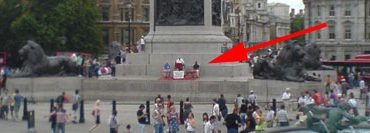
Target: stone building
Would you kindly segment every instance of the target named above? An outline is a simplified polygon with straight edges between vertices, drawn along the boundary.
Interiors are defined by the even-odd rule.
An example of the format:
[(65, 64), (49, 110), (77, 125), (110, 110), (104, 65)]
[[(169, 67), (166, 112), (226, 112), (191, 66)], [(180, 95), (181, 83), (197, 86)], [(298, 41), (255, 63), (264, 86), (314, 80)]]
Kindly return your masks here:
[(136, 44), (142, 35), (146, 35), (149, 31), (149, 14), (150, 9), (149, 4), (149, 0), (97, 0), (96, 3), (100, 10), (100, 14), (101, 18), (98, 22), (102, 27), (103, 43), (108, 46), (110, 44), (114, 41), (117, 41), (124, 46)]
[(223, 28), (226, 35), (232, 39), (236, 43), (243, 41), (249, 46), (262, 43), (271, 39), (269, 38), (274, 38), (282, 36), (288, 34), (290, 30), (289, 10), (289, 6), (285, 4), (278, 3), (268, 4), (266, 0), (225, 0), (223, 5), (224, 9), (224, 23)]
[(328, 24), (328, 28), (323, 29), (319, 31), (314, 32), (310, 34), (306, 35), (306, 42), (316, 43), (321, 46), (322, 54), (322, 59), (349, 59), (354, 57), (355, 55), (363, 53), (366, 51), (370, 51), (370, 0), (303, 0), (305, 7), (305, 28), (315, 25), (326, 22)]
[[(268, 12), (270, 15), (270, 19), (269, 17), (270, 23), (270, 39), (275, 39), (289, 34), (291, 29), (290, 26), (291, 21), (290, 20), (289, 9), (289, 5), (281, 3), (270, 3), (272, 4), (268, 4)], [(280, 48), (283, 43), (278, 43), (280, 44), (276, 45), (275, 44), (276, 48)]]

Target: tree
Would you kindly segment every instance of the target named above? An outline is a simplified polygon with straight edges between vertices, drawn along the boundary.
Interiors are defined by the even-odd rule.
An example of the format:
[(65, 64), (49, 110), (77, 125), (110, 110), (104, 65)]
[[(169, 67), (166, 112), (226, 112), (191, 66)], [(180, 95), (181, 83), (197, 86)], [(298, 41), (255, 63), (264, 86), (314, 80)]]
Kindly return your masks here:
[[(304, 29), (304, 18), (303, 16), (295, 15), (297, 16), (293, 18), (291, 22), (291, 33), (293, 33)], [(304, 44), (305, 40), (305, 36), (302, 36), (295, 38), (299, 43)]]
[[(0, 51), (7, 51), (9, 56), (12, 57), (17, 57), (17, 53), (16, 51), (20, 48), (21, 44), (21, 43), (17, 41), (17, 36), (10, 28), (12, 22), (19, 17), (21, 13), (21, 9), (20, 0), (0, 0)], [(19, 61), (15, 58), (7, 61), (11, 64), (15, 64), (15, 65), (19, 64)], [(16, 52), (11, 52), (11, 51), (15, 51)]]
[(100, 28), (95, 21), (99, 18), (98, 12), (92, 0), (28, 0), (23, 7), (21, 16), (11, 23), (11, 30), (19, 36), (18, 40), (25, 41), (31, 39), (39, 43), (45, 50), (49, 54), (59, 51), (76, 51), (87, 52), (95, 54), (99, 54), (103, 50), (102, 39), (100, 32)]

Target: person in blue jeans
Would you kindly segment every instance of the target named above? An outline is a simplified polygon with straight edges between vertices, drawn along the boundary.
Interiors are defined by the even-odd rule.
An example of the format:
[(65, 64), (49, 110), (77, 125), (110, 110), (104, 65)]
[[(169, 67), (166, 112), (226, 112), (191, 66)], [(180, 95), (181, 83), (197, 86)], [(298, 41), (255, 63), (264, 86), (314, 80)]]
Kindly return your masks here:
[(241, 121), (240, 116), (238, 114), (238, 110), (239, 109), (235, 108), (233, 109), (233, 113), (228, 115), (227, 116), (225, 120), (227, 129), (227, 133), (238, 133), (238, 129), (241, 125), (240, 126)]
[(137, 111), (137, 115), (138, 123), (140, 128), (139, 133), (144, 133), (145, 124), (146, 124), (148, 118), (147, 117), (147, 113), (144, 113), (145, 106), (142, 104), (139, 106), (139, 110)]
[(156, 98), (156, 104), (154, 106), (154, 111), (152, 116), (154, 121), (154, 123), (155, 133), (164, 133), (164, 127), (163, 129), (164, 123), (163, 117), (164, 117), (162, 104), (161, 103), (160, 104), (161, 100), (160, 98)]

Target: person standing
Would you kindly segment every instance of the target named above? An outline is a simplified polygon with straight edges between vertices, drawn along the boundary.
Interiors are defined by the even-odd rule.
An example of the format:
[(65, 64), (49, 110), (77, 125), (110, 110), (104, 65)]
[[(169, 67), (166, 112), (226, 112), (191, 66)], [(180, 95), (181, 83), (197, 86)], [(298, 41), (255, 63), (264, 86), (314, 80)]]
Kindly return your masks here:
[(118, 121), (117, 112), (118, 111), (114, 110), (108, 120), (108, 124), (110, 128), (110, 133), (118, 133), (118, 127), (121, 125), (117, 123), (119, 122)]
[(55, 106), (53, 106), (52, 110), (53, 111), (45, 116), (45, 117), (49, 117), (49, 122), (51, 123), (51, 127), (52, 133), (56, 133), (56, 120), (57, 122), (56, 118), (57, 120), (56, 112), (58, 108)]
[(184, 118), (182, 119), (186, 120), (186, 119), (189, 115), (190, 112), (192, 112), (192, 107), (193, 109), (192, 103), (190, 101), (189, 97), (187, 97), (185, 102), (184, 103), (183, 109), (184, 111)]
[(170, 112), (167, 113), (167, 118), (169, 129), (169, 133), (178, 133), (179, 131), (179, 116), (177, 112), (176, 111), (174, 106), (171, 106), (170, 108)]
[(357, 102), (354, 97), (354, 95), (352, 92), (349, 94), (349, 98), (348, 103), (352, 109), (353, 114), (356, 116), (358, 116), (359, 115), (357, 106)]
[(316, 90), (314, 90), (314, 97), (313, 95), (314, 102), (317, 106), (321, 105), (321, 94)]
[(199, 78), (199, 70), (200, 66), (197, 62), (196, 60), (195, 63), (193, 66), (193, 70), (197, 71), (196, 72), (196, 77)]
[(234, 112), (228, 115), (227, 116), (225, 120), (227, 129), (227, 133), (238, 133), (238, 129), (240, 126), (241, 120), (239, 115), (238, 114), (238, 109), (236, 108), (234, 108), (233, 111)]
[(275, 118), (274, 119), (274, 115), (275, 113), (273, 109), (272, 111), (272, 107), (268, 107), (268, 110), (266, 114), (266, 123), (268, 128), (272, 128), (273, 126), (273, 122)]
[(175, 105), (174, 104), (174, 102), (170, 94), (169, 96), (168, 94), (167, 99), (167, 112), (170, 112), (171, 108), (170, 110), (171, 106)]
[(219, 122), (221, 119), (220, 110), (218, 102), (215, 98), (213, 101), (214, 102), (213, 105), (212, 115), (216, 116), (216, 119), (217, 117)]
[(210, 118), (211, 119), (207, 122), (206, 123), (204, 127), (204, 133), (216, 133), (215, 125), (216, 121), (216, 117), (212, 115)]
[(246, 116), (248, 109), (246, 102), (245, 101), (247, 100), (242, 100), (242, 103), (240, 108), (240, 112), (241, 122), (242, 130), (246, 129), (245, 128), (246, 122)]
[(9, 105), (11, 100), (9, 94), (8, 96), (8, 91), (9, 90), (5, 89), (2, 97), (1, 98), (2, 107), (1, 108), (1, 116), (2, 116), (4, 120), (7, 120), (8, 119), (9, 109)]
[(364, 93), (365, 95), (365, 83), (364, 79), (360, 78), (359, 84), (360, 92), (360, 98), (362, 101), (363, 98)]
[(68, 114), (67, 116), (66, 111), (63, 107), (63, 104), (59, 104), (58, 106), (59, 106), (56, 112), (56, 133), (65, 133), (65, 125), (68, 119)]
[(95, 103), (92, 113), (92, 115), (95, 119), (95, 123), (94, 124), (89, 130), (89, 132), (91, 132), (97, 128), (100, 124), (101, 123), (100, 118), (100, 102), (102, 102), (98, 99)]
[(249, 97), (248, 95), (248, 100), (251, 104), (254, 110), (256, 109), (257, 102), (256, 104), (256, 102), (257, 96), (255, 95), (253, 90), (251, 90), (250, 93)]
[(140, 43), (141, 48), (141, 52), (145, 52), (145, 41), (144, 36), (141, 36)]
[(195, 127), (196, 123), (194, 117), (194, 115), (191, 111), (188, 115), (188, 117), (185, 123), (185, 126), (187, 133), (195, 133)]
[(19, 92), (18, 88), (17, 90), (16, 88), (14, 98), (15, 104), (14, 106), (15, 120), (18, 120), (19, 119), (18, 115), (19, 117), (19, 113), (21, 105), (21, 104), (23, 97)]
[(139, 133), (144, 133), (145, 126), (147, 118), (147, 114), (145, 113), (144, 112), (145, 107), (142, 103), (139, 107), (139, 110), (137, 112), (137, 117), (139, 126), (140, 130), (139, 128)]
[(77, 116), (79, 105), (80, 99), (79, 90), (75, 90), (75, 93), (72, 100), (72, 110), (73, 118), (72, 123), (77, 124)]
[(218, 101), (219, 107), (223, 118), (225, 119), (228, 113), (228, 109), (226, 105), (226, 99), (225, 99), (223, 94), (220, 94), (220, 97)]
[(255, 117), (257, 125), (256, 126), (256, 131), (264, 131), (265, 127), (266, 127), (265, 123), (265, 119), (263, 115), (262, 110), (257, 110), (256, 117)]
[(287, 107), (287, 111), (288, 111), (292, 108), (290, 108), (290, 103), (289, 103), (291, 99), (291, 97), (290, 88), (286, 88), (285, 92), (282, 94), (281, 98), (283, 102), (285, 107)]
[(163, 127), (164, 123), (163, 117), (164, 117), (163, 113), (163, 109), (159, 106), (161, 106), (160, 101), (162, 100), (159, 98), (156, 99), (156, 104), (154, 106), (154, 111), (152, 116), (154, 121), (154, 123), (155, 133), (163, 133), (164, 131)]
[(235, 100), (235, 104), (237, 109), (240, 109), (242, 102), (244, 99), (245, 98), (240, 95), (242, 94), (237, 94), (237, 96)]
[(277, 113), (277, 120), (279, 124), (280, 128), (281, 127), (289, 126), (288, 115), (286, 109), (285, 111), (285, 106), (283, 105), (281, 105), (280, 109)]
[(247, 122), (246, 126), (247, 124), (245, 131), (250, 132), (256, 131), (255, 130), (256, 126), (256, 122), (253, 115), (254, 110), (253, 106), (248, 106), (247, 117)]

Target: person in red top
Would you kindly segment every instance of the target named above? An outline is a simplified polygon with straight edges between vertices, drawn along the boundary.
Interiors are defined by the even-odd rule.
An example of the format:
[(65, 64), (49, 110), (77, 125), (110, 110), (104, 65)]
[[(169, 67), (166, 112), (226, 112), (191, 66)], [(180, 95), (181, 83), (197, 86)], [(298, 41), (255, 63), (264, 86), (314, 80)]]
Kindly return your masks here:
[(167, 112), (170, 112), (171, 105), (172, 107), (174, 104), (174, 102), (172, 98), (171, 99), (171, 95), (168, 95), (167, 98)]
[(321, 97), (320, 93), (316, 90), (314, 90), (314, 94), (313, 98), (316, 105), (320, 105), (321, 103)]

